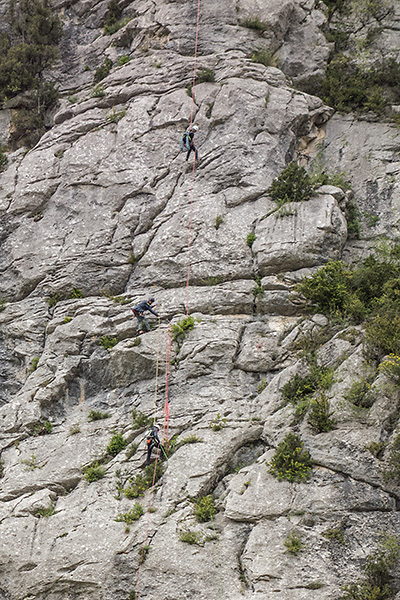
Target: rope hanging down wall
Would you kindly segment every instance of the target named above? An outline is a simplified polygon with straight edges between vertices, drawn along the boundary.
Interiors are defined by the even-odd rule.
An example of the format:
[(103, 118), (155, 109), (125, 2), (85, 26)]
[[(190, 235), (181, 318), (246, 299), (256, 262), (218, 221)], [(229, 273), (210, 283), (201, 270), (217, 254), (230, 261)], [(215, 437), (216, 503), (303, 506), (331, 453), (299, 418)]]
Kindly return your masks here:
[[(164, 413), (163, 435), (162, 444), (166, 441), (168, 444), (169, 432), (169, 418), (170, 414), (169, 401), (169, 385), (170, 359), (172, 340), (171, 327), (169, 326), (166, 333), (166, 375)], [(195, 168), (196, 154), (194, 152), (191, 178), (190, 195), (190, 212), (188, 230), (187, 253), (188, 261), (185, 297), (186, 295), (186, 317), (189, 313), (188, 291), (190, 276), (190, 254), (191, 232), (193, 217), (193, 191)], [(160, 455), (160, 449), (158, 449), (155, 462), (152, 485), (150, 495), (147, 521), (144, 539), (141, 552), (135, 588), (135, 600), (138, 600), (138, 591), (141, 568), (143, 563), (148, 535), (151, 507), (153, 499), (157, 465)], [(193, 76), (190, 126), (192, 126), (194, 113), (194, 91), (196, 78), (197, 55), (199, 31), (200, 9), (200, 0), (198, 0), (194, 59)], [(155, 422), (156, 415), (158, 378), (159, 350), (159, 340), (158, 342), (156, 376), (154, 416), (153, 422)], [(160, 330), (160, 323), (158, 328)]]

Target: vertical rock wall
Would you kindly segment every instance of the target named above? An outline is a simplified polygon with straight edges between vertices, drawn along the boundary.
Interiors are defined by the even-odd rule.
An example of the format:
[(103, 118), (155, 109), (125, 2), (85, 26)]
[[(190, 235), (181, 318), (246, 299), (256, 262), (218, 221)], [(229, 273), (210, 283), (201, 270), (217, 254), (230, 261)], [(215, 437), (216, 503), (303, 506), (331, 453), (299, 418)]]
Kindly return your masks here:
[[(398, 488), (383, 478), (383, 463), (365, 448), (371, 442), (390, 441), (396, 432), (400, 396), (382, 374), (374, 384), (377, 398), (371, 409), (355, 412), (345, 398), (352, 381), (366, 368), (361, 327), (326, 333), (327, 320), (321, 315), (308, 317), (292, 294), (293, 284), (330, 259), (355, 260), (366, 253), (378, 233), (394, 236), (398, 218), (398, 130), (394, 123), (371, 123), (337, 115), (318, 98), (294, 89), (292, 79), (311, 79), (324, 70), (331, 45), (321, 31), (328, 16), (317, 2), (201, 1), (197, 72), (212, 71), (215, 80), (195, 84), (193, 105), (186, 88), (192, 81), (197, 3), (165, 0), (121, 2), (123, 26), (111, 36), (101, 31), (108, 4), (105, 0), (54, 1), (53, 6), (62, 15), (65, 33), (59, 62), (52, 74), (59, 83), (62, 98), (52, 116), (54, 124), (33, 149), (10, 152), (7, 167), (0, 175), (0, 297), (5, 299), (0, 315), (0, 597), (9, 600), (99, 600), (217, 598), (329, 600), (340, 598), (342, 586), (362, 576), (365, 558), (378, 548), (380, 532), (398, 533)], [(348, 173), (359, 208), (380, 218), (373, 232), (364, 217), (361, 240), (347, 239), (346, 206), (350, 196), (337, 187), (324, 186), (308, 202), (278, 210), (267, 192), (273, 178), (300, 152), (314, 157), (322, 150), (326, 167)], [(327, 394), (337, 423), (333, 431), (317, 434), (306, 421), (297, 421), (293, 406), (283, 403), (282, 386), (307, 366), (298, 353), (299, 340), (324, 333), (317, 360), (334, 370), (333, 385)], [(155, 487), (134, 499), (123, 493), (143, 471), (145, 426), (131, 415), (142, 413), (164, 425), (166, 392), (169, 402), (168, 438), (176, 437), (177, 447)], [(308, 483), (277, 481), (267, 468), (277, 446), (289, 431), (299, 432), (314, 462)], [(150, 295), (156, 298), (160, 321), (151, 332), (139, 337), (130, 307)], [(179, 150), (179, 137), (188, 125), (193, 108), (200, 159), (194, 167)], [(217, 511), (213, 519), (199, 524), (194, 515), (194, 499), (213, 494)], [(252, 62), (253, 51), (272, 48), (280, 56), (279, 68)], [(172, 341), (170, 325), (182, 324), (188, 306), (194, 327)], [(108, 56), (114, 65), (96, 91), (92, 75)], [(303, 550), (295, 556), (283, 544), (291, 533), (302, 538)], [(114, 434), (121, 433), (127, 446), (114, 456), (107, 448)], [(96, 463), (105, 471), (102, 478), (89, 483), (83, 469)], [(139, 501), (145, 514), (131, 524), (120, 521), (135, 505)], [(0, 112), (0, 140), (7, 138), (7, 111)], [(266, 26), (263, 33), (244, 25), (256, 17)], [(246, 241), (250, 232), (256, 235), (251, 248)], [(93, 410), (105, 417), (93, 421)]]

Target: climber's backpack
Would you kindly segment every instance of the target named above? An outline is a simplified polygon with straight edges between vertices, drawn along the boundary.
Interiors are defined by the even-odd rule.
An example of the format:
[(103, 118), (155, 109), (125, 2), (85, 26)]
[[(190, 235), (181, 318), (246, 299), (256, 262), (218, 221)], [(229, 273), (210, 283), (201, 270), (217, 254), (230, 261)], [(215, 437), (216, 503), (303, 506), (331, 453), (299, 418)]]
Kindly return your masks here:
[(190, 133), (186, 132), (182, 135), (180, 142), (181, 151), (191, 150), (190, 149), (190, 139), (189, 134)]

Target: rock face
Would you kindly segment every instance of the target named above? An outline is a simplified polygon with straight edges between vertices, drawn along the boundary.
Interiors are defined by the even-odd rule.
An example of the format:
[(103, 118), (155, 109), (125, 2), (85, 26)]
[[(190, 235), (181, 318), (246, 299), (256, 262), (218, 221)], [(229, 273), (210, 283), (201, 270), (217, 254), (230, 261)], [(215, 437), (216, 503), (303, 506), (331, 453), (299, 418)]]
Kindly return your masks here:
[(257, 263), (260, 274), (264, 276), (286, 271), (291, 271), (317, 266), (330, 259), (339, 259), (342, 255), (343, 247), (347, 238), (347, 227), (346, 220), (334, 197), (330, 195), (319, 195), (305, 203), (287, 203), (271, 215), (259, 222), (255, 229), (256, 239), (252, 247)]
[[(60, 59), (52, 74), (60, 86), (61, 98), (52, 116), (53, 125), (33, 149), (11, 152), (0, 179), (0, 597), (9, 600), (98, 600), (220, 598), (259, 600), (339, 600), (343, 587), (361, 579), (366, 558), (379, 548), (380, 534), (399, 534), (399, 486), (383, 477), (397, 428), (400, 393), (382, 373), (373, 384), (375, 403), (359, 411), (347, 400), (351, 384), (370, 367), (362, 351), (362, 327), (330, 331), (324, 315), (307, 316), (292, 286), (330, 259), (354, 261), (367, 254), (377, 234), (396, 235), (399, 207), (399, 131), (394, 123), (370, 122), (336, 114), (318, 98), (294, 89), (293, 82), (311, 79), (324, 72), (331, 45), (322, 31), (328, 17), (320, 2), (202, 1), (200, 14), (196, 82), (192, 99), (187, 89), (193, 80), (197, 3), (167, 0), (122, 2), (121, 27), (111, 36), (102, 31), (108, 0), (52, 1), (64, 22)], [(347, 236), (348, 195), (336, 186), (321, 186), (309, 201), (277, 207), (266, 190), (290, 160), (308, 153), (332, 171), (348, 173), (360, 212), (361, 238)], [(309, 368), (300, 351), (306, 341), (318, 338), (317, 363), (335, 372), (327, 396), (336, 421), (334, 430), (320, 434), (283, 399), (282, 387)], [(300, 435), (314, 463), (308, 482), (277, 481), (268, 467), (277, 447), (289, 431)], [(176, 446), (155, 486), (143, 483), (146, 420), (160, 423), (162, 438)], [(131, 307), (151, 295), (157, 303), (153, 330), (139, 337)], [(179, 152), (179, 139), (192, 116), (200, 128), (196, 136), (200, 159), (195, 165)], [(195, 502), (210, 494), (217, 510), (211, 519), (196, 520)], [(107, 56), (114, 64), (96, 92), (92, 76)], [(280, 68), (254, 62), (250, 55), (259, 50), (273, 52)], [(10, 113), (0, 110), (0, 143), (8, 142)], [(292, 535), (301, 540), (302, 550), (293, 555), (284, 544)], [(381, 42), (394, 33), (383, 22)], [(367, 447), (387, 443), (376, 456)]]

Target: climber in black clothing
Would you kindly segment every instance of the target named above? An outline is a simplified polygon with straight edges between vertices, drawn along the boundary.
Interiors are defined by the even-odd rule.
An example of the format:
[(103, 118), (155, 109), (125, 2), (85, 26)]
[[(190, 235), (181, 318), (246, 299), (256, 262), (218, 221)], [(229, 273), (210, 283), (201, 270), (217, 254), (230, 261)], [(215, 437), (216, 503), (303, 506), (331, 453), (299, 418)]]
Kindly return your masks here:
[(152, 306), (156, 300), (154, 298), (150, 298), (148, 301), (144, 300), (142, 301), (132, 309), (133, 315), (137, 318), (138, 322), (138, 334), (144, 333), (144, 330), (150, 331), (150, 326), (147, 320), (144, 315), (144, 311), (149, 311), (157, 317), (159, 317), (158, 313), (153, 310)]
[(147, 433), (147, 437), (146, 441), (147, 445), (147, 451), (146, 466), (150, 464), (151, 453), (154, 447), (155, 447), (161, 450), (161, 459), (165, 458), (165, 450), (159, 439), (158, 434), (159, 429), (158, 425), (154, 424)]
[(194, 136), (198, 129), (198, 125), (193, 125), (189, 130), (183, 134), (181, 142), (181, 148), (187, 150), (186, 161), (188, 161), (191, 151), (195, 151), (195, 159), (198, 160), (198, 153), (196, 145), (193, 140)]

